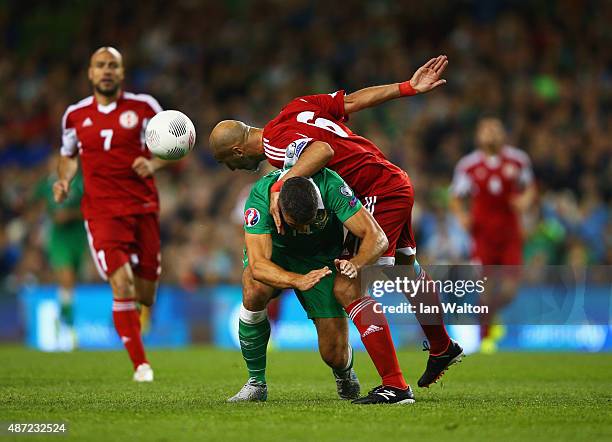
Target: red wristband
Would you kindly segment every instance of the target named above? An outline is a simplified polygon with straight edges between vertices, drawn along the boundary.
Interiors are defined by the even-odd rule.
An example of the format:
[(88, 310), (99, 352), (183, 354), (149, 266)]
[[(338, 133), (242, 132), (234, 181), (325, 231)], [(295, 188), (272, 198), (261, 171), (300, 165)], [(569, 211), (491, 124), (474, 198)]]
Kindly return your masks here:
[(410, 96), (415, 95), (419, 92), (417, 90), (413, 88), (409, 81), (404, 81), (406, 82), (399, 83), (399, 86), (400, 96)]
[(278, 180), (271, 186), (270, 191), (271, 193), (276, 192), (280, 192), (282, 187), (284, 183), (284, 181), (280, 180)]

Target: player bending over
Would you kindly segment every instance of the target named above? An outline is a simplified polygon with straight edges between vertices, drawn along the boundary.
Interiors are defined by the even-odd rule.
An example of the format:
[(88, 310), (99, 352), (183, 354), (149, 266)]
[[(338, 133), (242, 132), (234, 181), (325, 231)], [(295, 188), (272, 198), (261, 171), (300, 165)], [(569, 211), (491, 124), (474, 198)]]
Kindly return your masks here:
[[(251, 378), (239, 393), (229, 400), (265, 400), (268, 393), (264, 375), (267, 342), (270, 330), (265, 308), (267, 303), (274, 295), (275, 289), (293, 288), (309, 318), (315, 322), (319, 339), (319, 348), (323, 359), (334, 370), (340, 398), (354, 399), (354, 403), (413, 403), (414, 397), (401, 372), (385, 316), (374, 312), (372, 299), (361, 295), (359, 271), (362, 266), (375, 262), (388, 246), (384, 233), (341, 178), (330, 169), (324, 169), (309, 179), (298, 177), (287, 181), (281, 192), (282, 219), (286, 230), (284, 235), (278, 234), (269, 210), (270, 189), (282, 175), (281, 171), (271, 172), (256, 183), (245, 206), (245, 236), (248, 264), (243, 275), (245, 290), (240, 323), (240, 340), (243, 353)], [(352, 368), (352, 352), (348, 344), (347, 313), (359, 330), (364, 344), (382, 379), (382, 385), (363, 398), (355, 399), (359, 395), (359, 384)], [(362, 246), (351, 261), (337, 259), (343, 248), (343, 226), (362, 240)]]
[[(239, 121), (221, 121), (210, 134), (210, 144), (216, 159), (232, 169), (255, 170), (264, 159), (277, 168), (292, 168), (271, 190), (271, 209), (278, 231), (283, 230), (278, 205), (278, 193), (284, 180), (297, 176), (311, 176), (324, 167), (334, 170), (352, 187), (363, 204), (382, 228), (390, 244), (377, 263), (384, 265), (407, 265), (413, 267), (415, 278), (430, 278), (416, 259), (416, 244), (411, 225), (411, 214), (414, 201), (414, 191), (407, 173), (390, 162), (373, 142), (352, 132), (345, 123), (350, 114), (397, 98), (427, 92), (445, 83), (440, 77), (448, 63), (445, 55), (432, 59), (416, 71), (409, 81), (365, 88), (347, 95), (342, 90), (334, 93), (305, 96), (296, 98), (286, 105), (277, 116), (262, 129), (249, 126)], [(418, 383), (419, 387), (427, 387), (436, 381), (449, 366), (460, 359), (463, 352), (459, 344), (449, 338), (441, 315), (417, 314), (417, 318), (429, 343), (429, 356), (426, 368)], [(408, 297), (409, 301), (430, 306), (435, 304), (441, 312), (437, 293), (418, 293), (414, 298)]]
[(115, 328), (125, 347), (133, 364), (135, 382), (149, 382), (153, 380), (153, 371), (146, 357), (140, 332), (141, 328), (137, 302), (148, 307), (154, 303), (158, 280), (161, 270), (160, 261), (159, 202), (153, 172), (167, 163), (151, 156), (145, 145), (144, 132), (148, 120), (161, 110), (156, 100), (148, 95), (123, 92), (121, 87), (124, 77), (121, 53), (111, 47), (102, 47), (92, 54), (88, 73), (93, 89), (92, 95), (67, 108), (62, 120), (62, 138), (61, 157), (58, 167), (58, 178), (53, 187), (55, 202), (65, 201), (78, 168), (78, 156), (80, 153), (84, 184), (84, 194), (81, 205), (90, 248), (94, 262), (101, 277), (110, 283), (113, 294), (113, 317)]

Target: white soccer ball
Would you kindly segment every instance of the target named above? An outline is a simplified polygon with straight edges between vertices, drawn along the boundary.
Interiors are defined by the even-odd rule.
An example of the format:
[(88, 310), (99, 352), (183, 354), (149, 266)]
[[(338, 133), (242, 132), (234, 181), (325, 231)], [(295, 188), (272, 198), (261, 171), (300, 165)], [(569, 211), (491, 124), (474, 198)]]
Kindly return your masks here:
[(162, 159), (169, 160), (178, 160), (188, 154), (193, 148), (195, 144), (196, 136), (195, 128), (191, 120), (184, 113), (174, 110), (167, 110), (158, 113), (150, 120), (146, 128), (145, 135), (146, 144), (150, 151), (156, 156)]

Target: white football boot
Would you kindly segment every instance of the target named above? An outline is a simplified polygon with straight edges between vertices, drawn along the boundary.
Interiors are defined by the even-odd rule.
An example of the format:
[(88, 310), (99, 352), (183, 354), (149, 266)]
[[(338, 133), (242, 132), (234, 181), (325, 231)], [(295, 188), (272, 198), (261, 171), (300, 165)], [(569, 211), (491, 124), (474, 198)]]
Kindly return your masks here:
[(152, 367), (147, 363), (143, 363), (138, 366), (134, 373), (133, 378), (134, 382), (152, 382), (154, 379), (154, 373)]
[(263, 402), (267, 400), (267, 384), (260, 382), (256, 381), (251, 378), (247, 382), (241, 389), (238, 393), (227, 400), (227, 402)]

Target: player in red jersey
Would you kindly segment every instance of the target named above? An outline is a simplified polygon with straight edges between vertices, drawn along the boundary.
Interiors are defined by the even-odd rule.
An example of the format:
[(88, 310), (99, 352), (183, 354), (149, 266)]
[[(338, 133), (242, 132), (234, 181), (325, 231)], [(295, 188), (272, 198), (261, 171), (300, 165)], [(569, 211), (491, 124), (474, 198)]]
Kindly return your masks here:
[[(536, 194), (531, 165), (528, 155), (523, 151), (505, 144), (505, 132), (500, 119), (486, 116), (479, 121), (476, 132), (476, 142), (478, 149), (462, 158), (457, 164), (451, 188), (452, 193), (451, 208), (473, 240), (473, 259), (481, 265), (498, 265), (517, 266), (522, 263), (522, 238), (519, 216), (527, 210), (533, 202)], [(489, 314), (482, 317), (481, 330), (482, 343), (481, 348), (484, 352), (494, 352), (496, 345), (495, 341), (502, 336), (491, 327), (491, 318), (514, 298), (517, 288), (518, 276), (516, 270), (510, 268), (507, 277), (503, 277), (500, 292), (493, 293), (488, 298)], [(464, 201), (468, 197), (471, 201), (471, 208), (469, 212)]]
[[(427, 92), (447, 81), (439, 78), (448, 64), (446, 55), (432, 59), (416, 71), (410, 80), (405, 82), (366, 88), (347, 95), (343, 91), (327, 94), (298, 97), (286, 105), (277, 116), (262, 129), (251, 127), (237, 121), (222, 121), (213, 130), (209, 139), (216, 158), (232, 169), (256, 169), (261, 161), (266, 159), (275, 167), (292, 167), (273, 190), (271, 209), (278, 229), (282, 229), (278, 207), (278, 192), (284, 181), (295, 176), (310, 176), (325, 166), (336, 171), (353, 189), (364, 205), (372, 214), (387, 236), (390, 246), (380, 259), (379, 264), (391, 265), (398, 264), (412, 265), (418, 278), (429, 278), (415, 259), (416, 245), (411, 226), (411, 213), (414, 200), (413, 188), (407, 173), (386, 159), (382, 152), (370, 141), (353, 133), (345, 124), (349, 114), (396, 98)], [(448, 337), (441, 315), (416, 315), (430, 343), (430, 355), (425, 372), (418, 382), (419, 386), (427, 386), (436, 381), (447, 367), (458, 360), (462, 354), (462, 348)], [(418, 300), (428, 305), (440, 304), (436, 294), (421, 294)]]
[(141, 326), (137, 305), (151, 306), (154, 302), (160, 270), (159, 199), (153, 176), (153, 172), (167, 163), (152, 156), (145, 146), (144, 133), (148, 120), (161, 110), (156, 100), (149, 95), (128, 93), (122, 90), (124, 72), (121, 53), (111, 47), (102, 47), (92, 54), (88, 74), (94, 94), (67, 108), (62, 120), (62, 137), (61, 158), (58, 167), (58, 178), (53, 187), (55, 201), (60, 202), (66, 198), (78, 167), (78, 156), (80, 153), (84, 184), (84, 195), (81, 206), (92, 256), (100, 276), (109, 281), (113, 292), (113, 318), (116, 329), (133, 363), (135, 381), (153, 381), (153, 372), (145, 354), (140, 331)]

